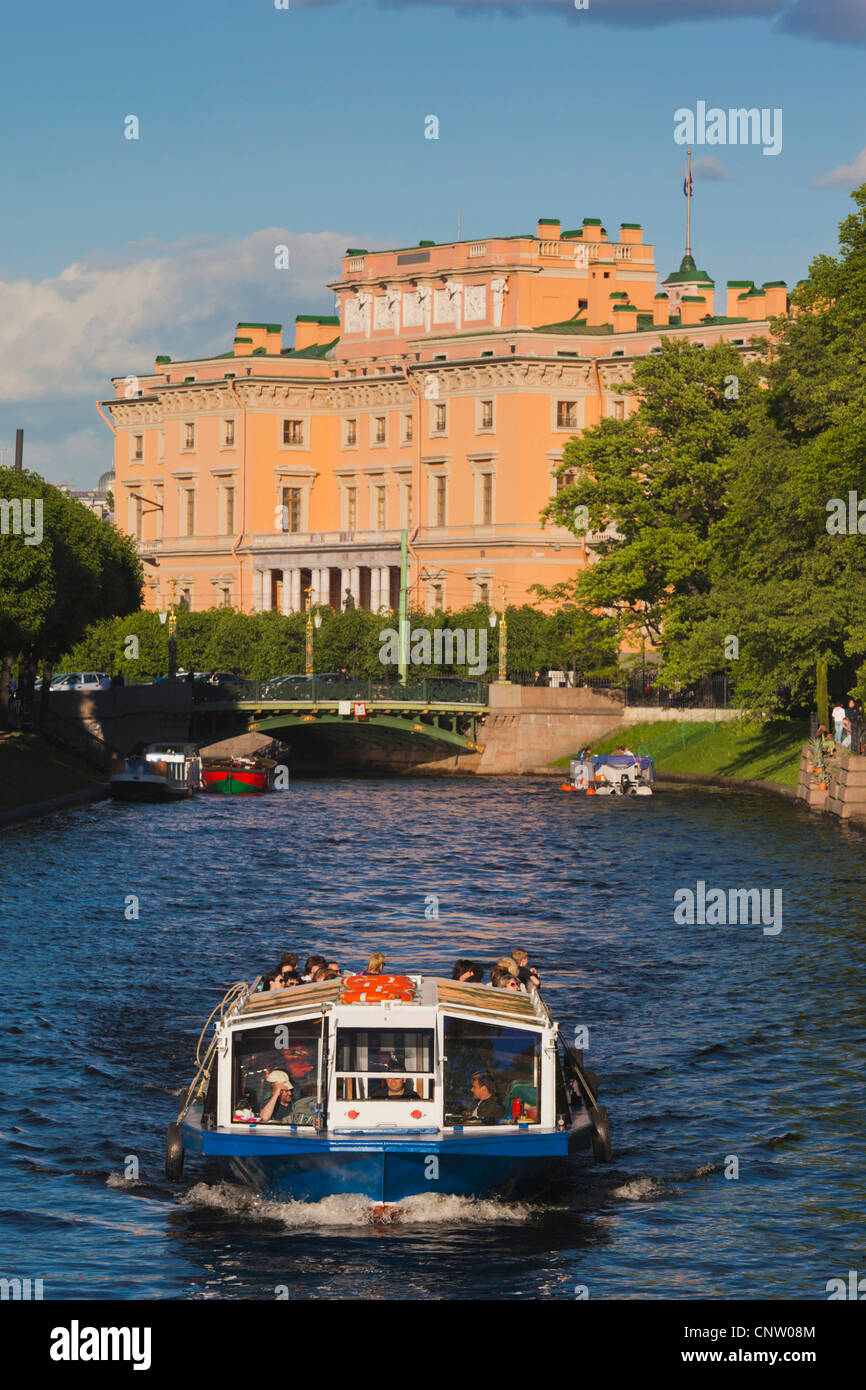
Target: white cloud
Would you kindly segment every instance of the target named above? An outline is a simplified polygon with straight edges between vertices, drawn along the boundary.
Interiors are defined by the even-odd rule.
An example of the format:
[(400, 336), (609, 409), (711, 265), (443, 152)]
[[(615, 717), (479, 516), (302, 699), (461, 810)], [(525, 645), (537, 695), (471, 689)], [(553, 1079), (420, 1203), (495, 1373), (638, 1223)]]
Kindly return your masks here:
[[(324, 285), (335, 278), (341, 254), (353, 238), (343, 233), (294, 234), (280, 228), (268, 228), (232, 241), (207, 236), (167, 245), (145, 243), (132, 247), (124, 257), (107, 260), (96, 256), (66, 267), (58, 276), (40, 281), (0, 282), (0, 403), (112, 394), (108, 377), (151, 369), (157, 352), (180, 358), (229, 350), (237, 319), (279, 321), (285, 324), (284, 346), (291, 346), (294, 313), (313, 308), (333, 312), (333, 298)], [(275, 246), (289, 246), (290, 270), (274, 269)]]
[(840, 186), (849, 188), (853, 188), (866, 182), (866, 147), (864, 147), (857, 156), (851, 165), (841, 165), (828, 173), (813, 180), (814, 186), (819, 188)]
[(692, 166), (693, 174), (702, 179), (710, 181), (724, 181), (732, 178), (733, 176), (718, 159), (711, 155), (699, 156), (693, 161)]

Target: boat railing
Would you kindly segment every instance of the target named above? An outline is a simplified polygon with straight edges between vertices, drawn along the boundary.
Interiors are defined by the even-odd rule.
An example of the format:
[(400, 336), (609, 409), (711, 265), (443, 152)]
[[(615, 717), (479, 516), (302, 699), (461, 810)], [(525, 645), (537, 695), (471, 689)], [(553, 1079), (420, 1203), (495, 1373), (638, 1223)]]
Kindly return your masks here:
[(184, 1118), (190, 1107), (203, 1093), (208, 1080), (217, 1042), (218, 1030), (216, 1025), (206, 1052), (202, 1057), (202, 1045), (212, 1020), (219, 1014), (219, 1024), (223, 1023), (229, 1016), (241, 1008), (258, 983), (259, 976), (251, 986), (242, 981), (233, 984), (212, 1011), (202, 1029), (196, 1047), (196, 1057), (197, 1071), (187, 1091), (184, 1101), (178, 1114), (178, 1124)]

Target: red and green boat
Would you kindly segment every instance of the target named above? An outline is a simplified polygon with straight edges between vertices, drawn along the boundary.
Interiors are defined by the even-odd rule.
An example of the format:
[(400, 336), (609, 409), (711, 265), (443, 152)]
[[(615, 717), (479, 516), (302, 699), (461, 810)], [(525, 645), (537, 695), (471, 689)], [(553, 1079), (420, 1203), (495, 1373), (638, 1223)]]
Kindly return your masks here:
[(262, 793), (272, 790), (276, 763), (271, 759), (240, 757), (202, 758), (202, 791), (227, 795), (242, 795)]

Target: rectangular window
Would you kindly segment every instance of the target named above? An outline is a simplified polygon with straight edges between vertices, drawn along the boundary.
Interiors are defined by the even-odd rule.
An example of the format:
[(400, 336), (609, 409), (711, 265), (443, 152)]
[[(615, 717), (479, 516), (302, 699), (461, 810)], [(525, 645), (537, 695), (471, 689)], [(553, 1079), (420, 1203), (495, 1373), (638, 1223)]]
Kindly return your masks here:
[(341, 1101), (430, 1100), (433, 1094), (433, 1050), (434, 1034), (432, 1029), (372, 1029), (340, 1028), (337, 1035), (336, 1078), (336, 1098)]
[(447, 503), (447, 479), (443, 476), (436, 477), (436, 503), (435, 507), (436, 525), (441, 527), (446, 525)]
[(143, 435), (137, 433), (134, 437), (134, 441), (133, 458), (136, 460), (143, 460)]
[(625, 417), (625, 405), (624, 401), (619, 400), (613, 402), (613, 417), (615, 420), (624, 421)]
[(234, 502), (235, 490), (233, 486), (225, 487), (224, 494), (224, 533), (230, 535), (234, 533)]
[(540, 1035), (536, 1032), (446, 1016), (444, 1021), (445, 1083), (445, 1124), (503, 1124), (521, 1122), (537, 1123), (540, 1115)]
[(346, 491), (346, 506), (347, 528), (350, 531), (355, 531), (357, 524), (357, 487), (349, 487)]
[(136, 538), (140, 540), (143, 534), (143, 503), (141, 497), (136, 497), (135, 502), (135, 532)]
[(288, 1076), (290, 1084), (282, 1089), (266, 1123), (313, 1126), (319, 1101), (319, 1054), (322, 1024), (320, 1019), (282, 1023), (279, 1030), (281, 1046), (277, 1047), (274, 1027), (252, 1029), (235, 1033), (233, 1039), (231, 1108), (231, 1121), (240, 1123), (259, 1116), (272, 1097), (273, 1087), (267, 1082), (271, 1072), (279, 1071)]
[(161, 486), (155, 489), (155, 500), (158, 505), (158, 510), (155, 511), (155, 532), (157, 541), (163, 538), (164, 513), (163, 508), (164, 491)]
[(442, 610), (444, 603), (444, 586), (440, 583), (436, 583), (431, 586), (431, 607), (433, 611), (438, 611)]
[(191, 450), (195, 448), (195, 422), (186, 422), (184, 426), (184, 449)]
[(301, 528), (301, 487), (282, 487), (282, 521), (284, 530), (293, 533), (298, 533)]
[(234, 419), (226, 419), (224, 422), (224, 447), (234, 447), (235, 441), (235, 423)]
[(558, 427), (573, 427), (576, 423), (576, 402), (572, 401), (557, 401), (557, 423)]
[(404, 443), (412, 443), (414, 431), (413, 424), (413, 417), (411, 413), (406, 413), (403, 418), (404, 424), (403, 437)]
[(222, 598), (222, 602), (221, 606), (226, 607), (231, 607), (231, 588), (224, 586), (221, 591)]
[(379, 531), (386, 529), (386, 512), (387, 494), (385, 486), (377, 486), (376, 491), (376, 520), (377, 528)]
[(556, 491), (559, 492), (564, 488), (574, 485), (576, 474), (570, 471), (556, 476)]
[(489, 605), (490, 599), (490, 585), (486, 582), (481, 582), (478, 587), (478, 602), (485, 605)]
[(283, 445), (299, 445), (303, 444), (303, 421), (296, 419), (287, 419), (283, 421)]
[(434, 433), (444, 433), (446, 429), (447, 415), (445, 404), (437, 404), (434, 409)]
[(378, 444), (384, 444), (386, 441), (386, 417), (375, 417), (375, 442)]
[(481, 524), (486, 525), (492, 525), (493, 499), (493, 476), (489, 473), (482, 474)]
[(185, 490), (185, 534), (192, 537), (195, 533), (195, 491), (192, 487)]
[(346, 421), (346, 445), (351, 447), (357, 445), (357, 419), (351, 418)]
[(493, 426), (493, 401), (481, 401), (481, 428), (490, 430)]

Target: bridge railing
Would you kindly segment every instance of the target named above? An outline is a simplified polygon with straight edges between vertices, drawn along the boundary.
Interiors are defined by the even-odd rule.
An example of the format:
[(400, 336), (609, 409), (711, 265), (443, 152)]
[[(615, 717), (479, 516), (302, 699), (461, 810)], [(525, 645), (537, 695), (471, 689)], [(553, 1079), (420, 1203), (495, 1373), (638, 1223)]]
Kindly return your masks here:
[(239, 679), (210, 684), (206, 681), (196, 681), (193, 692), (195, 703), (262, 702), (312, 702), (330, 703), (348, 701), (399, 705), (409, 703), (485, 706), (488, 702), (488, 687), (486, 682), (446, 678), (442, 679), (430, 678), (402, 685), (397, 682), (375, 681), (363, 678), (324, 676), (288, 676), (265, 681)]

